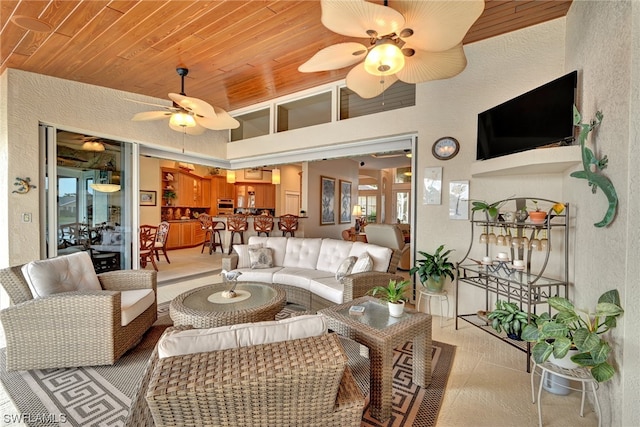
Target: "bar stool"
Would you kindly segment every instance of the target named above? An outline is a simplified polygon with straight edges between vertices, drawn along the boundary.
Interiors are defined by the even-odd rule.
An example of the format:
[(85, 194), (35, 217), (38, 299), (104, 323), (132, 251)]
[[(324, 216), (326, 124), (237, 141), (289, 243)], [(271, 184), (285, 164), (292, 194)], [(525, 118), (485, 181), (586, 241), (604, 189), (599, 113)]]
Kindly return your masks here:
[(443, 290), (440, 292), (436, 292), (430, 291), (425, 288), (421, 288), (423, 289), (418, 289), (418, 298), (416, 304), (416, 309), (420, 310), (419, 309), (422, 296), (424, 296), (427, 298), (425, 304), (425, 311), (427, 314), (431, 314), (431, 298), (438, 298), (440, 302), (440, 327), (443, 327), (445, 314), (443, 307), (446, 302), (446, 316), (448, 319), (449, 309), (449, 305), (447, 291)]
[(248, 227), (248, 223), (246, 215), (232, 215), (227, 217), (227, 230), (231, 232), (230, 237), (230, 241), (228, 253), (231, 254), (233, 249), (234, 239), (237, 233), (240, 237), (240, 243), (244, 245), (244, 231), (247, 231)]
[(271, 231), (273, 231), (274, 222), (274, 218), (271, 216), (262, 215), (253, 217), (253, 225), (254, 229), (259, 237), (261, 233), (265, 233), (266, 236), (269, 237)]
[(212, 243), (212, 231), (213, 229), (212, 224), (212, 220), (210, 215), (202, 213), (198, 217), (200, 224), (201, 230), (205, 230), (205, 237), (201, 249), (201, 253), (203, 253), (205, 247), (209, 247), (209, 254), (213, 253), (212, 252), (211, 241)]
[(291, 237), (295, 237), (295, 232), (298, 227), (298, 216), (293, 215), (289, 214), (279, 216), (279, 221), (278, 225), (280, 232), (281, 230), (284, 237), (288, 232)]
[(212, 221), (212, 225), (211, 229), (209, 246), (210, 248), (210, 253), (215, 252), (217, 247), (220, 247), (222, 253), (224, 254), (223, 242), (222, 237), (220, 232), (226, 230), (226, 225), (224, 221)]

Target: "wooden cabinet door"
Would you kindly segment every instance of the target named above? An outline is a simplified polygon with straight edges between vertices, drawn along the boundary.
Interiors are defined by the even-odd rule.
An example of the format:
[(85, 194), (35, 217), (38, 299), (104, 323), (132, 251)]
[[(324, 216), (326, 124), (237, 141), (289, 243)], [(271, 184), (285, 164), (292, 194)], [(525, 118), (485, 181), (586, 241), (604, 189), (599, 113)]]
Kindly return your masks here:
[(192, 245), (199, 245), (203, 243), (205, 238), (205, 232), (199, 224), (195, 223), (194, 223), (192, 227)]
[(180, 245), (184, 247), (185, 246), (191, 246), (193, 242), (193, 227), (194, 223), (187, 222), (185, 223), (180, 223)]
[(266, 208), (275, 209), (276, 203), (276, 186), (272, 184), (263, 184), (263, 201), (264, 205), (261, 207)]
[(176, 223), (171, 223), (167, 239), (167, 249), (171, 249), (180, 247), (180, 232), (181, 234), (180, 225), (182, 224)]
[(210, 208), (212, 206), (211, 189), (211, 180), (207, 178), (203, 178), (201, 181), (201, 206)]

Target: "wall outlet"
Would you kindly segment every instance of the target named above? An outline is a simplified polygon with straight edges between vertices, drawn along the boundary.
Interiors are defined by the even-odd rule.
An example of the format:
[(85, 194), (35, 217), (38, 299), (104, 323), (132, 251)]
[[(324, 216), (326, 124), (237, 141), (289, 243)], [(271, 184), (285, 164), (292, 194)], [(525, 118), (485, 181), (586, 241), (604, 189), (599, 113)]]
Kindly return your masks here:
[(22, 214), (22, 222), (25, 223), (31, 223), (32, 221), (32, 214), (30, 213), (25, 213), (27, 212), (23, 213)]

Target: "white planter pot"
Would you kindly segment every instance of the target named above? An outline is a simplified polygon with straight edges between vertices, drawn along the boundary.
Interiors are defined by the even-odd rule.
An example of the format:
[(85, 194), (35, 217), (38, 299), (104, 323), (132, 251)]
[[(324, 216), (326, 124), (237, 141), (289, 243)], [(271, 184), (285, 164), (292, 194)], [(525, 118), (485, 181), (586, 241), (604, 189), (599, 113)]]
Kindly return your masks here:
[(403, 315), (405, 302), (402, 300), (398, 302), (400, 303), (394, 303), (388, 302), (389, 314), (393, 317), (400, 317)]
[(566, 356), (560, 359), (555, 358), (553, 354), (550, 355), (548, 361), (560, 367), (568, 369), (574, 369), (580, 366), (574, 362), (570, 358), (571, 356), (576, 354), (579, 352), (576, 350), (569, 350)]

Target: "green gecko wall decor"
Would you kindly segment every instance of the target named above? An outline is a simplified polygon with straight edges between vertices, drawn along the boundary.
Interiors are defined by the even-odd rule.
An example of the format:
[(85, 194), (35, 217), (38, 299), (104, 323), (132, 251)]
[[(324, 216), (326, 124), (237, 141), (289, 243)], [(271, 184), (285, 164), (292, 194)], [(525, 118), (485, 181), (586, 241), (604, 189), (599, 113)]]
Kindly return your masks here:
[(596, 118), (587, 124), (582, 123), (581, 115), (575, 106), (573, 107), (574, 125), (579, 127), (579, 142), (581, 147), (582, 157), (582, 161), (584, 170), (574, 172), (569, 175), (573, 177), (587, 180), (593, 194), (597, 191), (598, 187), (602, 189), (608, 200), (608, 208), (602, 220), (593, 225), (597, 227), (606, 227), (612, 222), (616, 215), (618, 200), (617, 194), (613, 183), (605, 176), (598, 174), (598, 171), (601, 171), (607, 167), (608, 159), (606, 155), (598, 160), (592, 150), (586, 146), (586, 141), (590, 132), (600, 125), (603, 118), (601, 111), (596, 111)]

